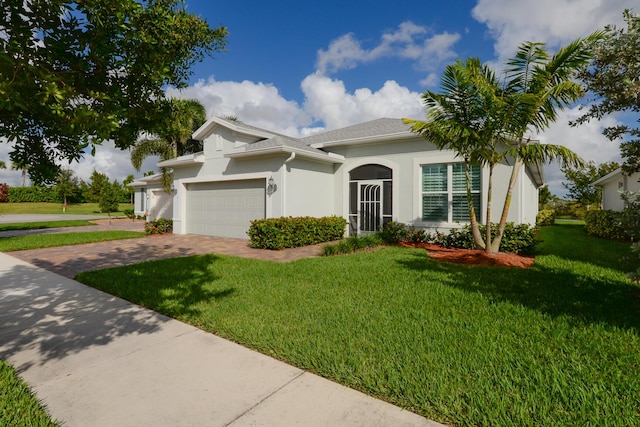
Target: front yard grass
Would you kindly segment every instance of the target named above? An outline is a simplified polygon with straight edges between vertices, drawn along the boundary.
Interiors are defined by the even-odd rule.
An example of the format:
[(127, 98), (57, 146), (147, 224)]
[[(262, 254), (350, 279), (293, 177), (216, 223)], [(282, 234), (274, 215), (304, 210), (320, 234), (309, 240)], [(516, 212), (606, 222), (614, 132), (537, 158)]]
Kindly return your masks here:
[(543, 228), (537, 261), (531, 269), (477, 267), (437, 263), (429, 259), (424, 250), (395, 247), (351, 255), (306, 259), (287, 264), (213, 255), (166, 260), (79, 274), (78, 280), (211, 332), (438, 421), (459, 426), (496, 425), (504, 426), (599, 425), (621, 426), (640, 425), (640, 288), (626, 278), (620, 256), (629, 252), (627, 244), (588, 237), (582, 226), (559, 225)]
[(87, 220), (65, 220), (61, 221), (52, 221), (36, 222), (14, 223), (0, 223), (0, 232), (6, 231), (23, 230), (33, 230), (55, 228), (59, 228), (83, 226), (95, 225), (95, 223)]
[(21, 236), (7, 237), (0, 237), (0, 252), (5, 252), (52, 247), (74, 245), (106, 241), (115, 240), (144, 237), (146, 233), (138, 232), (115, 230), (75, 233), (45, 234), (37, 234)]
[(51, 420), (45, 409), (40, 403), (28, 387), (19, 377), (15, 369), (0, 359), (0, 425), (5, 426), (24, 426), (57, 427), (59, 424)]
[[(0, 214), (63, 214), (63, 210), (62, 203), (27, 202), (23, 203), (0, 203)], [(98, 217), (108, 216), (100, 212), (99, 203), (80, 203), (78, 204), (68, 204), (66, 210), (66, 214), (73, 215), (94, 215)], [(120, 212), (111, 213), (111, 216), (124, 216), (123, 210), (127, 208), (133, 208), (133, 204), (123, 203), (119, 205)]]

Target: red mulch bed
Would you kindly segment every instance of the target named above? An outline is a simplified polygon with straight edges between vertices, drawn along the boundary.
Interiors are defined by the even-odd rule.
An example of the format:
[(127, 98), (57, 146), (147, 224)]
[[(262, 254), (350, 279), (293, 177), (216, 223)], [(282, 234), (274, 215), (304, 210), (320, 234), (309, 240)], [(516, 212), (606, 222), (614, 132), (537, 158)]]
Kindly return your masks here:
[(422, 248), (426, 249), (429, 257), (435, 261), (471, 265), (526, 268), (531, 267), (535, 260), (533, 257), (528, 257), (510, 253), (487, 254), (482, 250), (476, 250), (449, 248), (444, 248), (438, 245), (425, 243), (404, 243), (403, 246)]

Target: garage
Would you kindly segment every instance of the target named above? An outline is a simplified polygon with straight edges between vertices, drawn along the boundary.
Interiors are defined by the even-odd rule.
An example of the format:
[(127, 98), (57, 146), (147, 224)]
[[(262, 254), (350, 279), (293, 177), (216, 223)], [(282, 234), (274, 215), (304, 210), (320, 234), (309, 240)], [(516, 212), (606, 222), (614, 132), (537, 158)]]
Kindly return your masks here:
[(252, 220), (265, 218), (265, 180), (261, 179), (251, 180), (197, 183), (187, 184), (187, 195), (186, 234), (194, 234), (249, 239), (246, 233)]

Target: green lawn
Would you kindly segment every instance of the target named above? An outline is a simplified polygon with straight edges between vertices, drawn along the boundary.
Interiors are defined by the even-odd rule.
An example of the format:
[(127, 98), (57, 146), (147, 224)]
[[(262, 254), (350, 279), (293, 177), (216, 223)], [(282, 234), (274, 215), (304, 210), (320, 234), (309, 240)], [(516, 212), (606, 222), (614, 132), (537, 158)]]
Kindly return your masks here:
[(105, 241), (144, 237), (146, 233), (138, 232), (115, 230), (90, 232), (50, 234), (36, 234), (23, 236), (7, 237), (0, 237), (0, 252), (5, 252), (52, 247), (73, 245)]
[(0, 359), (0, 426), (24, 426), (55, 427), (61, 425), (51, 420), (46, 411), (27, 386), (18, 376), (15, 370), (5, 362)]
[[(61, 203), (0, 203), (0, 214), (63, 214)], [(107, 214), (102, 214), (97, 203), (83, 203), (81, 204), (69, 204), (66, 210), (66, 214), (88, 215), (104, 216)], [(120, 212), (111, 213), (112, 216), (124, 216), (123, 210), (129, 208), (133, 208), (133, 205), (126, 203), (119, 205)]]
[(628, 253), (628, 245), (588, 237), (580, 225), (558, 225), (543, 228), (535, 265), (530, 270), (453, 265), (432, 262), (423, 250), (389, 247), (373, 252), (301, 260), (287, 264), (211, 255), (160, 261), (80, 274), (78, 280), (140, 304), (413, 411), (440, 422), (462, 426), (640, 425), (640, 289), (626, 278), (620, 258)]
[(83, 226), (93, 225), (96, 223), (85, 220), (65, 220), (63, 221), (53, 221), (37, 222), (15, 223), (0, 223), (0, 232), (4, 231), (23, 230), (35, 230), (53, 228), (59, 228)]

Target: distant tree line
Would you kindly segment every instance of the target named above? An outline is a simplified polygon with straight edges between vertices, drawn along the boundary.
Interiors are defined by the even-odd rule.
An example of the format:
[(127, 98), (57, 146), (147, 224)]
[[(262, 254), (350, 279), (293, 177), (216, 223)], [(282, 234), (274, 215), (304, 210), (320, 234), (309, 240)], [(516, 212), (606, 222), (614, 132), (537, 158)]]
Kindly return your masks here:
[(49, 186), (39, 185), (34, 185), (26, 187), (10, 186), (2, 183), (3, 189), (0, 193), (0, 202), (11, 202), (15, 203), (28, 202), (43, 202), (68, 204), (77, 203), (100, 203), (102, 199), (108, 198), (115, 203), (131, 204), (134, 190), (129, 184), (134, 181), (134, 176), (130, 175), (121, 183), (117, 180), (110, 181), (106, 174), (94, 170), (88, 182), (76, 177), (71, 169), (61, 169), (54, 184)]

